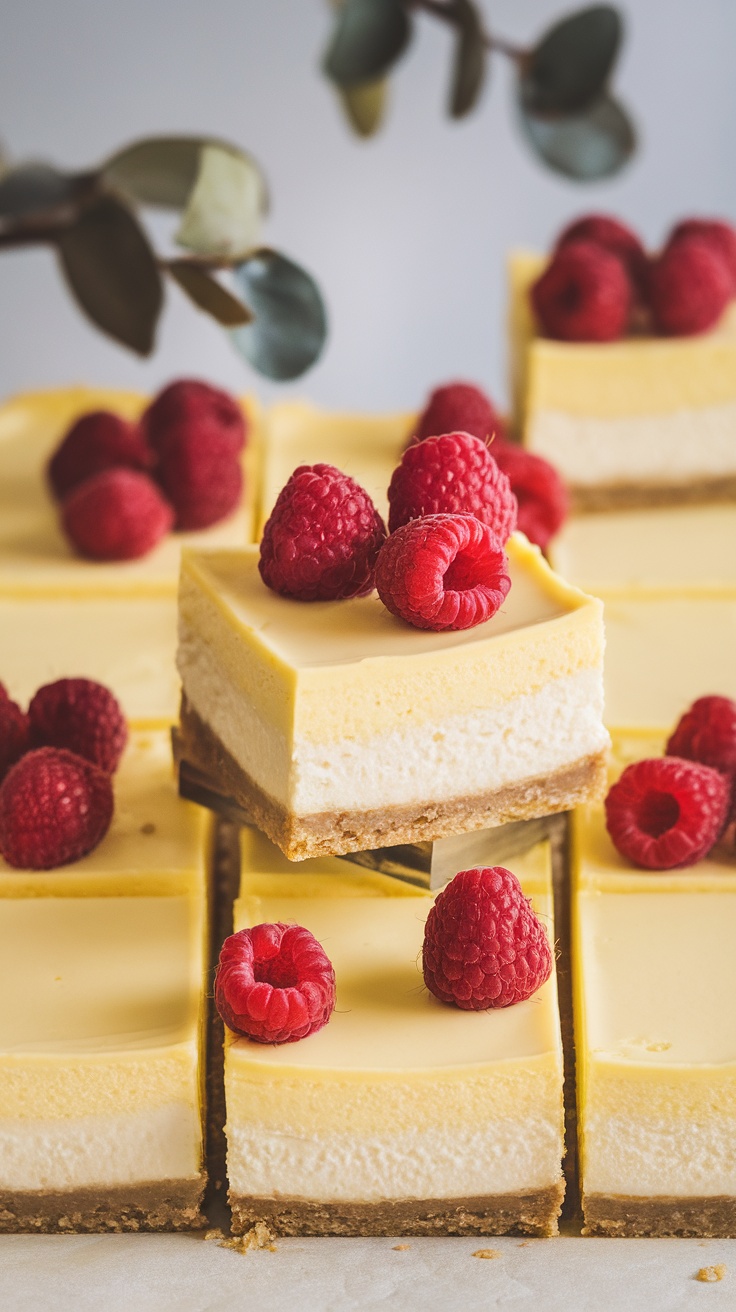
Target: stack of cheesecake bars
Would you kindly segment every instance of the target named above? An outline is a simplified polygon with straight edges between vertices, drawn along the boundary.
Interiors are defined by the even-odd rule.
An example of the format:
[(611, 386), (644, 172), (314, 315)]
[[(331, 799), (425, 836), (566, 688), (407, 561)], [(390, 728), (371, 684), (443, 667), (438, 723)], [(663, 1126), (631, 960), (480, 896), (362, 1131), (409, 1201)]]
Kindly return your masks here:
[[(264, 426), (252, 417), (247, 500), (238, 516), (182, 553), (177, 664), (183, 691), (175, 737), (181, 796), (171, 769), (178, 550), (122, 566), (95, 567), (69, 557), (39, 486), (44, 459), (74, 414), (101, 404), (135, 413), (143, 400), (78, 392), (21, 398), (0, 414), (0, 678), (21, 701), (46, 679), (85, 674), (114, 688), (134, 726), (116, 786), (116, 815), (106, 839), (84, 860), (51, 872), (0, 871), (0, 1230), (186, 1229), (203, 1223), (209, 1070), (210, 1142), (216, 1150), (225, 1123), (232, 1229), (239, 1234), (264, 1221), (274, 1234), (556, 1234), (563, 1196), (591, 1234), (736, 1234), (736, 1017), (729, 1003), (736, 981), (736, 868), (710, 858), (687, 870), (653, 874), (628, 867), (607, 838), (601, 799), (608, 778), (633, 759), (656, 754), (682, 711), (703, 692), (736, 693), (736, 507), (682, 502), (698, 480), (667, 485), (675, 463), (662, 459), (662, 475), (611, 479), (609, 465), (552, 548), (552, 568), (519, 536), (509, 542), (512, 590), (495, 618), (469, 631), (437, 635), (400, 626), (374, 597), (308, 605), (283, 600), (261, 585), (254, 544), (278, 492), (298, 463), (333, 462), (365, 487), (383, 513), (388, 479), (406, 440), (411, 417), (331, 415), (297, 403), (273, 407)], [(516, 268), (517, 373), (526, 441), (564, 459), (575, 490), (575, 442), (586, 457), (630, 421), (667, 435), (667, 415), (736, 407), (723, 391), (723, 355), (736, 347), (727, 327), (676, 345), (702, 354), (648, 386), (665, 343), (579, 347), (541, 342), (524, 329), (524, 260)], [(433, 893), (462, 868), (503, 864), (515, 872), (558, 950), (550, 980), (528, 1002), (476, 1014), (444, 1006), (425, 991), (418, 959)], [(262, 922), (295, 921), (313, 931), (335, 966), (338, 1005), (325, 1029), (301, 1041), (272, 1047), (208, 1027), (206, 1014), (221, 935)], [(591, 358), (612, 374), (606, 387), (585, 383)], [(709, 407), (706, 345), (716, 353)], [(713, 496), (719, 479), (702, 477), (699, 496)], [(603, 716), (603, 606), (608, 636)]]

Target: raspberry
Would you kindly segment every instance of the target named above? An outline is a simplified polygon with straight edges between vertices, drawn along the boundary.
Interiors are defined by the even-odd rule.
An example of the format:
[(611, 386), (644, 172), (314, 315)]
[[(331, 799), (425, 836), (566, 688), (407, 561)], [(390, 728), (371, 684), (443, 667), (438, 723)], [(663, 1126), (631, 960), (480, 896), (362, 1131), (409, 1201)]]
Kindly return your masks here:
[(180, 530), (200, 530), (216, 524), (232, 513), (240, 503), (243, 486), (242, 466), (229, 438), (208, 422), (204, 422), (198, 430), (185, 425), (169, 431), (160, 455), (157, 479), (175, 510), (176, 528)]
[(277, 593), (303, 601), (332, 600), (366, 595), (373, 589), (376, 558), (386, 535), (385, 526), (370, 497), (355, 481), (329, 464), (299, 465), (281, 491), (263, 532), (259, 568), (264, 583)]
[(605, 804), (607, 829), (614, 844), (621, 854), (635, 865), (648, 869), (667, 869), (694, 864), (707, 854), (719, 838), (728, 819), (730, 792), (728, 781), (713, 768), (672, 756), (659, 759), (643, 760), (628, 766), (609, 791)]
[(388, 491), (390, 533), (420, 515), (443, 514), (471, 513), (488, 525), (503, 544), (516, 526), (517, 504), (508, 480), (481, 439), (464, 432), (451, 432), (427, 438), (408, 447), (392, 476)]
[(726, 697), (712, 695), (698, 698), (679, 721), (667, 744), (666, 754), (692, 760), (716, 769), (730, 780), (732, 793), (732, 813), (736, 813), (736, 702)]
[(668, 240), (667, 246), (682, 238), (695, 236), (710, 245), (714, 251), (718, 252), (727, 264), (731, 279), (731, 295), (736, 294), (736, 228), (727, 222), (720, 220), (691, 219), (680, 222), (673, 230)]
[(500, 542), (489, 527), (471, 514), (436, 514), (413, 520), (390, 535), (379, 554), (376, 570), (376, 586), (382, 601), (389, 611), (415, 627), (438, 632), (471, 628), (491, 618), (500, 608), (511, 586), (506, 555)]
[(88, 479), (72, 491), (62, 504), (62, 525), (70, 541), (80, 554), (93, 560), (112, 561), (136, 559), (150, 552), (172, 527), (172, 510), (148, 475), (120, 468), (107, 470)]
[(65, 748), (92, 762), (108, 773), (115, 773), (128, 738), (127, 724), (119, 703), (111, 691), (102, 684), (86, 678), (65, 678), (41, 687), (30, 702), (28, 713), (34, 745)]
[(266, 923), (237, 932), (226, 939), (221, 951), (215, 981), (215, 999), (218, 1012), (230, 1029), (256, 1042), (278, 1044), (296, 1041), (318, 1031), (328, 1022), (335, 1005), (335, 974), (327, 954), (308, 929), (294, 924)]
[(171, 431), (183, 428), (193, 433), (199, 433), (203, 442), (208, 441), (208, 432), (214, 432), (226, 443), (233, 454), (237, 455), (244, 448), (247, 432), (245, 416), (238, 402), (228, 393), (207, 383), (189, 379), (183, 379), (171, 383), (158, 394), (143, 415), (141, 425), (151, 447), (160, 454), (164, 449)]
[(459, 872), (437, 897), (426, 920), (423, 950), (423, 970), (425, 983), (430, 992), (441, 1001), (466, 1010), (481, 1010), (502, 1008), (530, 998), (551, 975), (552, 953), (545, 929), (525, 897), (515, 875), (504, 867), (479, 867)]
[(137, 426), (110, 412), (100, 411), (85, 414), (72, 425), (48, 462), (47, 476), (54, 495), (61, 501), (76, 487), (90, 477), (107, 469), (121, 467), (144, 471), (152, 467), (153, 457)]
[(461, 382), (453, 382), (436, 388), (431, 394), (425, 408), (417, 420), (412, 439), (421, 440), (430, 437), (458, 431), (469, 433), (486, 443), (491, 437), (501, 438), (506, 435), (504, 422), (484, 392), (473, 384)]
[(8, 770), (30, 747), (30, 727), (28, 718), (19, 705), (9, 698), (4, 688), (0, 684), (0, 781), (4, 777)]
[(567, 244), (557, 251), (544, 272), (531, 288), (532, 305), (543, 330), (550, 338), (581, 342), (602, 342), (618, 340), (625, 333), (632, 308), (633, 289), (626, 270), (620, 259), (594, 242), (578, 240)]
[(648, 281), (648, 301), (657, 331), (666, 335), (680, 336), (705, 332), (716, 324), (721, 317), (731, 296), (731, 275), (723, 256), (707, 241), (700, 237), (682, 236), (669, 244), (658, 258), (650, 266)]
[(0, 851), (11, 866), (28, 869), (48, 869), (78, 860), (96, 847), (108, 830), (113, 815), (113, 794), (110, 776), (97, 766), (68, 750), (43, 747), (27, 753), (12, 767), (0, 786)]
[(618, 257), (626, 268), (634, 286), (641, 289), (645, 285), (648, 259), (645, 249), (636, 233), (616, 219), (606, 215), (592, 214), (577, 220), (564, 229), (557, 241), (555, 251), (560, 250), (564, 246), (581, 240), (592, 243)]
[(529, 540), (544, 550), (553, 536), (559, 531), (568, 514), (569, 500), (565, 485), (557, 471), (547, 460), (509, 441), (498, 441), (493, 444), (493, 455), (499, 467), (508, 478), (518, 505), (517, 528), (525, 534)]

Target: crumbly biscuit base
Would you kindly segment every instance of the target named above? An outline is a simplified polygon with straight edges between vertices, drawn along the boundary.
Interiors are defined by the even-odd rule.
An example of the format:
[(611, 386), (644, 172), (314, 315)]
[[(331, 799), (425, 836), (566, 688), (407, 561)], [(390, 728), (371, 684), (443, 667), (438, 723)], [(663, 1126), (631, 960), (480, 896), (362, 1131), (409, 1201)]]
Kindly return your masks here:
[(375, 1203), (314, 1201), (296, 1198), (253, 1198), (230, 1194), (233, 1234), (245, 1234), (259, 1222), (265, 1223), (273, 1234), (285, 1236), (352, 1236), (497, 1235), (512, 1233), (548, 1237), (558, 1234), (558, 1221), (565, 1185), (561, 1180), (548, 1188), (515, 1194), (451, 1199), (381, 1201)]
[(584, 1221), (582, 1234), (590, 1236), (627, 1237), (687, 1237), (720, 1238), (736, 1237), (736, 1197), (727, 1196), (709, 1197), (680, 1197), (660, 1196), (640, 1197), (618, 1195), (584, 1194), (582, 1201)]
[(0, 1191), (0, 1233), (83, 1233), (173, 1231), (203, 1228), (208, 1223), (201, 1210), (205, 1181), (204, 1174), (196, 1178), (106, 1187), (99, 1186), (63, 1191)]
[(707, 502), (730, 502), (736, 500), (736, 476), (728, 476), (715, 479), (693, 480), (687, 483), (667, 484), (640, 482), (591, 486), (587, 485), (569, 485), (572, 511), (578, 513), (599, 512), (686, 505)]
[(226, 750), (212, 729), (201, 719), (183, 695), (176, 753), (183, 759), (213, 779), (220, 791), (234, 799), (254, 825), (265, 833), (291, 861), (432, 840), (568, 810), (602, 796), (606, 785), (606, 751), (588, 755), (549, 775), (527, 779), (486, 793), (443, 801), (426, 800), (422, 803), (354, 812), (328, 812), (303, 816), (291, 814), (266, 795)]

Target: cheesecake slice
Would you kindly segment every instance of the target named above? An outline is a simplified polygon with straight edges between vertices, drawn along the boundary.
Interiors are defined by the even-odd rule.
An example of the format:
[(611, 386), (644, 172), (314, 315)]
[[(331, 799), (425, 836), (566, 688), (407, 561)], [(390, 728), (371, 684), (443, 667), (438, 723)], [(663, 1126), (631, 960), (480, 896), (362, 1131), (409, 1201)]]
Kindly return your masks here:
[(0, 900), (0, 1232), (160, 1230), (204, 1225), (200, 1210), (204, 1186), (201, 1085), (202, 1079), (204, 897), (203, 896), (7, 897)]
[(510, 264), (512, 380), (517, 425), (525, 446), (554, 463), (568, 485), (576, 508), (595, 509), (736, 498), (736, 307), (732, 304), (717, 327), (702, 335), (674, 338), (634, 336), (612, 343), (568, 343), (539, 336), (528, 294), (547, 262), (537, 254), (517, 253)]
[(0, 898), (71, 897), (117, 898), (139, 896), (192, 896), (202, 901), (206, 896), (215, 822), (208, 813), (178, 796), (173, 768), (169, 730), (149, 731), (133, 730), (113, 781), (115, 805), (111, 826), (100, 844), (80, 860), (49, 870), (24, 870), (9, 866), (0, 855)]
[(181, 757), (210, 777), (292, 859), (414, 842), (565, 810), (601, 790), (607, 737), (601, 721), (603, 644), (601, 604), (554, 576), (539, 552), (517, 534), (508, 544), (512, 585), (505, 605), (492, 619), (470, 630), (440, 634), (413, 629), (391, 616), (376, 595), (339, 602), (301, 604), (273, 594), (259, 579), (257, 547), (238, 552), (184, 553), (180, 594), (178, 667), (182, 678)]
[(0, 596), (59, 593), (93, 593), (105, 596), (131, 592), (170, 597), (176, 593), (181, 545), (194, 544), (204, 547), (241, 546), (253, 540), (255, 522), (256, 480), (262, 424), (258, 403), (250, 396), (241, 402), (249, 420), (249, 437), (244, 453), (244, 493), (241, 505), (224, 521), (198, 533), (172, 533), (142, 559), (119, 562), (88, 561), (73, 551), (60, 526), (58, 508), (48, 488), (45, 472), (47, 461), (72, 423), (83, 414), (93, 410), (110, 410), (128, 419), (136, 419), (147, 404), (147, 398), (137, 393), (79, 387), (17, 396), (0, 407)]
[[(325, 1028), (303, 1040), (278, 1046), (258, 1044), (227, 1031), (225, 1064), (229, 1186), (235, 1233), (244, 1233), (260, 1220), (280, 1234), (346, 1235), (555, 1233), (563, 1191), (562, 1058), (555, 975), (528, 1001), (497, 1011), (465, 1012), (438, 1002), (423, 986), (420, 962), (424, 923), (433, 898), (384, 875), (368, 873), (337, 859), (319, 859), (294, 868), (256, 830), (243, 830), (241, 889), (235, 912), (235, 930), (265, 922), (295, 922), (311, 930), (331, 957), (337, 980), (337, 1007)], [(542, 843), (510, 862), (554, 942), (548, 844)]]
[[(602, 807), (589, 806), (575, 814), (573, 830), (573, 958), (581, 1194), (586, 1234), (622, 1236), (736, 1236), (736, 1018), (729, 1002), (736, 984), (733, 944), (736, 933), (736, 865), (713, 856), (688, 869), (648, 873), (630, 866), (613, 846), (606, 832)], [(638, 757), (659, 754), (661, 742), (639, 739)], [(623, 763), (634, 755), (632, 737), (624, 742)]]
[(704, 505), (612, 511), (606, 514), (581, 514), (570, 519), (551, 548), (551, 563), (573, 583), (603, 599), (607, 642), (605, 667), (606, 721), (611, 730), (672, 726), (687, 706), (706, 690), (736, 696), (736, 506)]

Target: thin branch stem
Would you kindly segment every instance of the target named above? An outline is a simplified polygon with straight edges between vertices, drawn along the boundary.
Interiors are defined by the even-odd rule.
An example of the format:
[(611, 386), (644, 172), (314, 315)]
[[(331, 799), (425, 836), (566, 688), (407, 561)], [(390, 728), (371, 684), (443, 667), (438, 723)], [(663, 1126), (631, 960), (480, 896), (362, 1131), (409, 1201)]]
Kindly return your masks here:
[[(421, 10), (452, 26), (457, 26), (456, 12), (452, 0), (410, 0), (410, 8)], [(528, 53), (525, 49), (483, 30), (483, 41), (487, 49), (500, 53), (516, 62), (521, 62)]]

